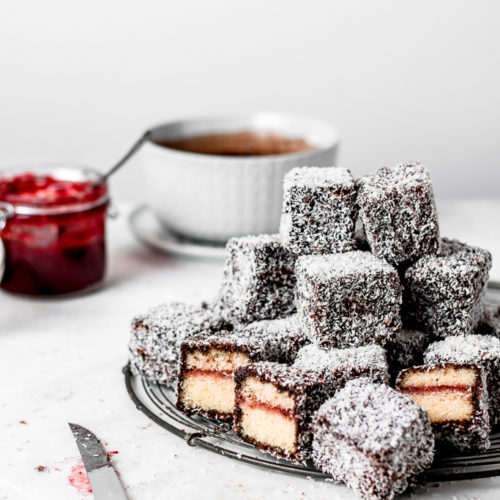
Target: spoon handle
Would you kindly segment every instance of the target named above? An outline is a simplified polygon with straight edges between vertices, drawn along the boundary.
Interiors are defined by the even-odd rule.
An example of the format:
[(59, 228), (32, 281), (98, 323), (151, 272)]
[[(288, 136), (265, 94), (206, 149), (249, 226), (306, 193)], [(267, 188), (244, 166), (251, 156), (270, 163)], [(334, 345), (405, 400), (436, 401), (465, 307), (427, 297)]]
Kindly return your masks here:
[(103, 175), (99, 181), (99, 184), (104, 184), (112, 174), (113, 174), (134, 155), (147, 140), (151, 137), (152, 133), (149, 129), (139, 138), (122, 158)]

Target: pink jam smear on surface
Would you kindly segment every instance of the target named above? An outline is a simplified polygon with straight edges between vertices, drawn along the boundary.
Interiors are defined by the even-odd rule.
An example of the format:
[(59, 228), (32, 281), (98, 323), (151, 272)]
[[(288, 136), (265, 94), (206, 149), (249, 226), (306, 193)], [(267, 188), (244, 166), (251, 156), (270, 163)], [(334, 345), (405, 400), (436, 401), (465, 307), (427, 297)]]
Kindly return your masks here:
[(68, 479), (71, 485), (77, 489), (81, 493), (91, 493), (92, 491), (88, 477), (85, 469), (83, 463), (76, 465), (72, 468), (71, 473)]
[[(11, 292), (34, 295), (48, 295), (68, 293), (85, 288), (101, 280), (105, 271), (105, 222), (107, 203), (103, 203), (95, 208), (48, 215), (16, 215), (8, 219), (5, 228), (0, 232), (0, 236), (5, 247), (5, 270), (0, 287)], [(59, 180), (49, 176), (41, 176), (30, 173), (26, 173), (17, 176), (0, 178), (0, 201), (8, 202), (16, 206), (20, 205), (41, 208), (67, 208), (99, 200), (106, 194), (107, 186), (99, 186), (91, 182), (78, 182)]]

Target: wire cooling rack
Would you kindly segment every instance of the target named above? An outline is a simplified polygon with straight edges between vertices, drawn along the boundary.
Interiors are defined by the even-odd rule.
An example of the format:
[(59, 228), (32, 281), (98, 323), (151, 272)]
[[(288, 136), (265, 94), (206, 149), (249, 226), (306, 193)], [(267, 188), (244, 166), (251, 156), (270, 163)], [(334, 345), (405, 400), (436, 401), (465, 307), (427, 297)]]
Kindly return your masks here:
[[(188, 416), (178, 410), (175, 405), (176, 397), (173, 391), (164, 385), (135, 376), (131, 373), (130, 366), (126, 365), (123, 369), (127, 391), (137, 408), (154, 422), (174, 434), (185, 440), (188, 445), (200, 447), (221, 455), (271, 470), (320, 479), (327, 479), (332, 477), (317, 470), (310, 463), (306, 466), (296, 465), (287, 461), (275, 459), (241, 440), (232, 430), (230, 425), (225, 423), (217, 423), (199, 416)], [(465, 455), (438, 455), (430, 469), (425, 473), (424, 480), (431, 482), (470, 479), (495, 476), (500, 475), (500, 429), (495, 429), (491, 436), (491, 447), (488, 451), (477, 454)], [(487, 301), (493, 304), (500, 304), (500, 283), (490, 282), (488, 286)]]

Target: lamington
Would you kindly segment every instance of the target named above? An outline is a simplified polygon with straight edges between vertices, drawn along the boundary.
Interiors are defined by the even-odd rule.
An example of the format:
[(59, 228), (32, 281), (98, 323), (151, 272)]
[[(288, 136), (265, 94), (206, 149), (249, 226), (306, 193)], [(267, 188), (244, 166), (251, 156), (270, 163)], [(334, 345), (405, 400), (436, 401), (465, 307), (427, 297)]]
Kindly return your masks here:
[(378, 383), (389, 383), (389, 374), (385, 351), (381, 346), (373, 345), (342, 349), (324, 349), (314, 344), (308, 344), (300, 349), (294, 363), (294, 367), (307, 371), (317, 372), (325, 382), (329, 395), (333, 396), (337, 390), (342, 389), (349, 380), (357, 378), (364, 377)]
[(326, 348), (337, 348), (356, 347), (373, 343), (384, 345), (401, 326), (400, 309), (402, 298), (402, 289), (397, 271), (391, 265), (367, 252), (357, 251), (327, 255), (312, 255), (298, 257), (296, 266), (297, 286), (297, 309), (302, 326), (306, 334), (312, 342)]
[(197, 305), (178, 302), (169, 302), (149, 309), (146, 313), (135, 316), (132, 321), (131, 328), (131, 337), (129, 343), (129, 354), (131, 370), (135, 374), (162, 383), (175, 386), (177, 382), (179, 363), (179, 351), (181, 342), (185, 339), (203, 332), (209, 333), (217, 330), (232, 328), (221, 317), (216, 307), (205, 302)]
[(397, 390), (407, 395), (416, 403), (426, 410), (434, 430), (437, 447), (458, 449), (459, 451), (478, 450), (486, 450), (490, 445), (489, 437), (490, 431), (488, 408), (488, 399), (485, 373), (482, 367), (471, 364), (451, 363), (437, 364), (411, 367), (401, 372), (397, 380)]
[(303, 463), (309, 458), (311, 439), (310, 426), (312, 414), (317, 410), (327, 397), (324, 384), (312, 374), (285, 364), (264, 362), (251, 364), (237, 368), (234, 375), (236, 387), (235, 392), (234, 427), (236, 432), (242, 439), (279, 458), (285, 458), (297, 463)]
[(391, 500), (406, 489), (414, 476), (422, 472), (431, 465), (434, 455), (434, 438), (432, 428), (426, 412), (408, 397), (383, 384), (375, 384), (366, 379), (357, 379), (348, 382), (335, 396), (324, 403), (313, 418), (312, 431), (313, 435), (312, 458), (316, 467), (352, 488), (364, 500)]
[(387, 359), (391, 381), (394, 381), (401, 370), (416, 365), (421, 364), (423, 360), (423, 354), (430, 342), (429, 334), (420, 330), (408, 328), (402, 328), (391, 337), (385, 346)]
[(500, 423), (500, 339), (492, 336), (470, 334), (472, 335), (449, 337), (441, 341), (431, 343), (424, 354), (424, 362), (427, 364), (450, 363), (466, 363), (478, 365), (482, 367), (486, 373), (487, 385), (487, 391), (489, 395), (489, 402), (490, 423), (492, 427)]
[(219, 304), (223, 317), (232, 324), (241, 325), (265, 319), (274, 319), (288, 316), (295, 311), (294, 295), (295, 281), (294, 269), (295, 259), (292, 255), (281, 243), (278, 235), (267, 235), (263, 234), (236, 238), (231, 238), (226, 245), (226, 259), (219, 297)]
[(357, 186), (350, 172), (344, 168), (336, 167), (296, 167), (286, 174), (284, 180), (283, 208), (280, 226), (280, 233), (285, 246), (295, 255), (334, 253), (352, 250), (355, 246), (354, 233), (357, 215), (356, 196)]
[(464, 335), (473, 332), (484, 313), (484, 298), (488, 276), (492, 261), (491, 252), (443, 237), (439, 253), (434, 256), (425, 256), (407, 268), (404, 274), (405, 302), (404, 307), (406, 320), (418, 324), (434, 337), (442, 338), (453, 335)]
[(181, 368), (179, 374), (177, 408), (189, 414), (199, 414), (205, 417), (222, 421), (232, 421), (234, 405), (234, 389), (233, 372), (239, 366), (260, 361), (289, 362), (293, 360), (305, 340), (296, 318), (295, 316), (285, 319), (259, 322), (250, 325), (243, 330), (230, 334), (223, 332), (208, 336), (192, 337), (181, 344)]
[(427, 169), (417, 162), (402, 163), (390, 168), (384, 167), (373, 174), (360, 178), (359, 185), (358, 200), (360, 217), (363, 223), (368, 244), (375, 255), (386, 260), (396, 266), (413, 261), (424, 255), (435, 254), (439, 247), (439, 234), (438, 219), (435, 204), (432, 183)]

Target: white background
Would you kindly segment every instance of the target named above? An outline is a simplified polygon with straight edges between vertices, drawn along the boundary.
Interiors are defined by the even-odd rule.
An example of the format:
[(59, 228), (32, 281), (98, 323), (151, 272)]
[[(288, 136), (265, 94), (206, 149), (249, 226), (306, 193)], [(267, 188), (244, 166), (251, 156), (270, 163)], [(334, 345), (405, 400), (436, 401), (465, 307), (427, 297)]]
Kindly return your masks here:
[[(496, 1), (423, 0), (415, 1), (269, 1), (161, 1), (157, 2), (18, 0), (0, 3), (0, 166), (50, 160), (72, 161), (103, 168), (114, 162), (148, 126), (178, 117), (271, 110), (293, 112), (324, 118), (339, 128), (343, 140), (338, 162), (358, 174), (406, 159), (419, 159), (430, 168), (438, 197), (466, 196), (500, 196), (500, 3)], [(117, 199), (139, 200), (141, 172), (133, 161), (112, 185)]]

